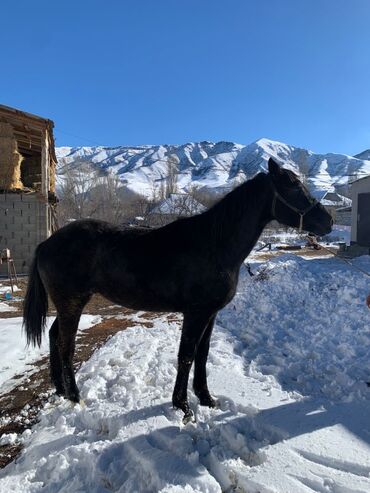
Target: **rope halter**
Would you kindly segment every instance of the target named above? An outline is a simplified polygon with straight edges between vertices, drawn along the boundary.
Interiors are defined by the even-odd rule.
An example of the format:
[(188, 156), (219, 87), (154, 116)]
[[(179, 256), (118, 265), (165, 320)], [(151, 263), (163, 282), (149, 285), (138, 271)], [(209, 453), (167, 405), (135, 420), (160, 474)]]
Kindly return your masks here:
[(303, 220), (304, 216), (314, 208), (320, 204), (316, 199), (313, 199), (313, 202), (309, 204), (309, 206), (302, 210), (301, 210), (290, 204), (279, 194), (274, 186), (274, 195), (272, 203), (272, 207), (271, 211), (273, 216), (276, 220), (275, 208), (276, 210), (276, 204), (277, 200), (279, 200), (290, 209), (295, 212), (299, 215), (299, 233), (301, 233), (303, 228)]

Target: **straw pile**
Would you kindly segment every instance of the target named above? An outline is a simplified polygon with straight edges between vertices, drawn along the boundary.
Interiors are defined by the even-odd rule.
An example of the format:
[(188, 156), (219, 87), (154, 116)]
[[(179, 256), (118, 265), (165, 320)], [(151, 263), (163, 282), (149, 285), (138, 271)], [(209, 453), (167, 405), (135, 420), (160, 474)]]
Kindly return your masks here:
[(53, 193), (55, 193), (56, 185), (56, 166), (54, 162), (52, 161), (51, 160), (50, 167), (50, 191)]
[(21, 179), (21, 164), (23, 159), (22, 155), (18, 152), (17, 143), (13, 134), (12, 126), (8, 123), (0, 122), (0, 189), (5, 190), (11, 190), (24, 188)]

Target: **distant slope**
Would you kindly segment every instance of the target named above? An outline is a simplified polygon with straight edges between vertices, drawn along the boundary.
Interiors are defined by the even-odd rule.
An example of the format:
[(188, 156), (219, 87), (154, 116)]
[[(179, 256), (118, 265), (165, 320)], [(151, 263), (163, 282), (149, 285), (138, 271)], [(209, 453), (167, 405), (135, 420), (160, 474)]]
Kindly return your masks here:
[(58, 167), (58, 174), (61, 180), (68, 167), (86, 169), (86, 164), (91, 168), (117, 174), (120, 178), (124, 187), (133, 192), (146, 196), (151, 196), (154, 190), (160, 187), (168, 172), (169, 162), (175, 163), (178, 176), (178, 189), (185, 191), (191, 187), (196, 186), (213, 194), (223, 193), (245, 180), (266, 169), (268, 159), (272, 157), (297, 173), (306, 176), (308, 185), (311, 190), (317, 192), (336, 190), (342, 193), (346, 193), (349, 178), (370, 174), (370, 150), (353, 157), (341, 154), (316, 154), (308, 150), (266, 139), (261, 139), (246, 146), (230, 142), (221, 142), (215, 143), (206, 141), (181, 145), (170, 145), (123, 147), (57, 147)]
[(370, 160), (370, 149), (368, 149), (354, 156), (356, 158), (362, 160)]

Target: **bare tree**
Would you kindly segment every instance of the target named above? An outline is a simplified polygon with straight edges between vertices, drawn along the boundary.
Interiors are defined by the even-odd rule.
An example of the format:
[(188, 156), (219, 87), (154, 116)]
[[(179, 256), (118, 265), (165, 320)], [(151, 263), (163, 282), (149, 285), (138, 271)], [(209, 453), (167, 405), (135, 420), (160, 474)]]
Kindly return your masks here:
[(95, 186), (90, 191), (89, 199), (93, 210), (95, 210), (94, 217), (111, 222), (115, 224), (119, 224), (124, 221), (128, 212), (122, 199), (121, 190), (122, 192), (122, 186), (118, 176), (110, 173), (104, 176), (96, 178)]
[(208, 209), (209, 208), (222, 198), (222, 196), (218, 196), (214, 194), (205, 188), (201, 188), (197, 185), (192, 184), (188, 189), (188, 194), (195, 200), (201, 204)]
[(63, 225), (70, 221), (85, 218), (92, 218), (105, 220), (117, 224), (121, 224), (130, 213), (127, 200), (125, 201), (122, 193), (123, 189), (119, 178), (115, 175), (103, 173), (84, 166), (79, 166), (72, 169), (67, 167), (64, 173), (58, 194), (60, 199), (58, 207), (58, 220), (60, 225)]
[(175, 154), (171, 154), (167, 156), (166, 167), (166, 173), (165, 177), (161, 181), (159, 187), (159, 199), (162, 200), (168, 198), (172, 194), (177, 192), (178, 188), (177, 184), (178, 180), (178, 175), (179, 169), (178, 171), (179, 158)]
[(59, 188), (59, 192), (60, 202), (58, 208), (58, 218), (61, 225), (71, 220), (80, 219), (93, 216), (96, 211), (96, 204), (91, 204), (90, 197), (90, 191), (96, 181), (96, 174), (92, 172), (88, 172), (85, 168), (85, 166), (76, 166), (74, 169), (66, 168), (62, 178), (61, 184)]
[(178, 157), (174, 154), (168, 156), (167, 163), (167, 167), (168, 173), (167, 171), (166, 186), (166, 193), (167, 197), (173, 193), (176, 193), (178, 189), (177, 183), (178, 181), (178, 175), (179, 171), (178, 169), (179, 161)]

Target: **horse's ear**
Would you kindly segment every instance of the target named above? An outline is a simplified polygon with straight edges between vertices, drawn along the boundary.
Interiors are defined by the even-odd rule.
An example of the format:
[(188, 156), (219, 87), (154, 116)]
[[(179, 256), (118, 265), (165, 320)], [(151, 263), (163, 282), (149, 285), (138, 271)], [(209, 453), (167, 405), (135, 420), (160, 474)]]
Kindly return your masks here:
[(270, 158), (268, 162), (268, 170), (272, 177), (274, 177), (278, 178), (282, 173), (282, 171), (278, 163), (271, 158)]

